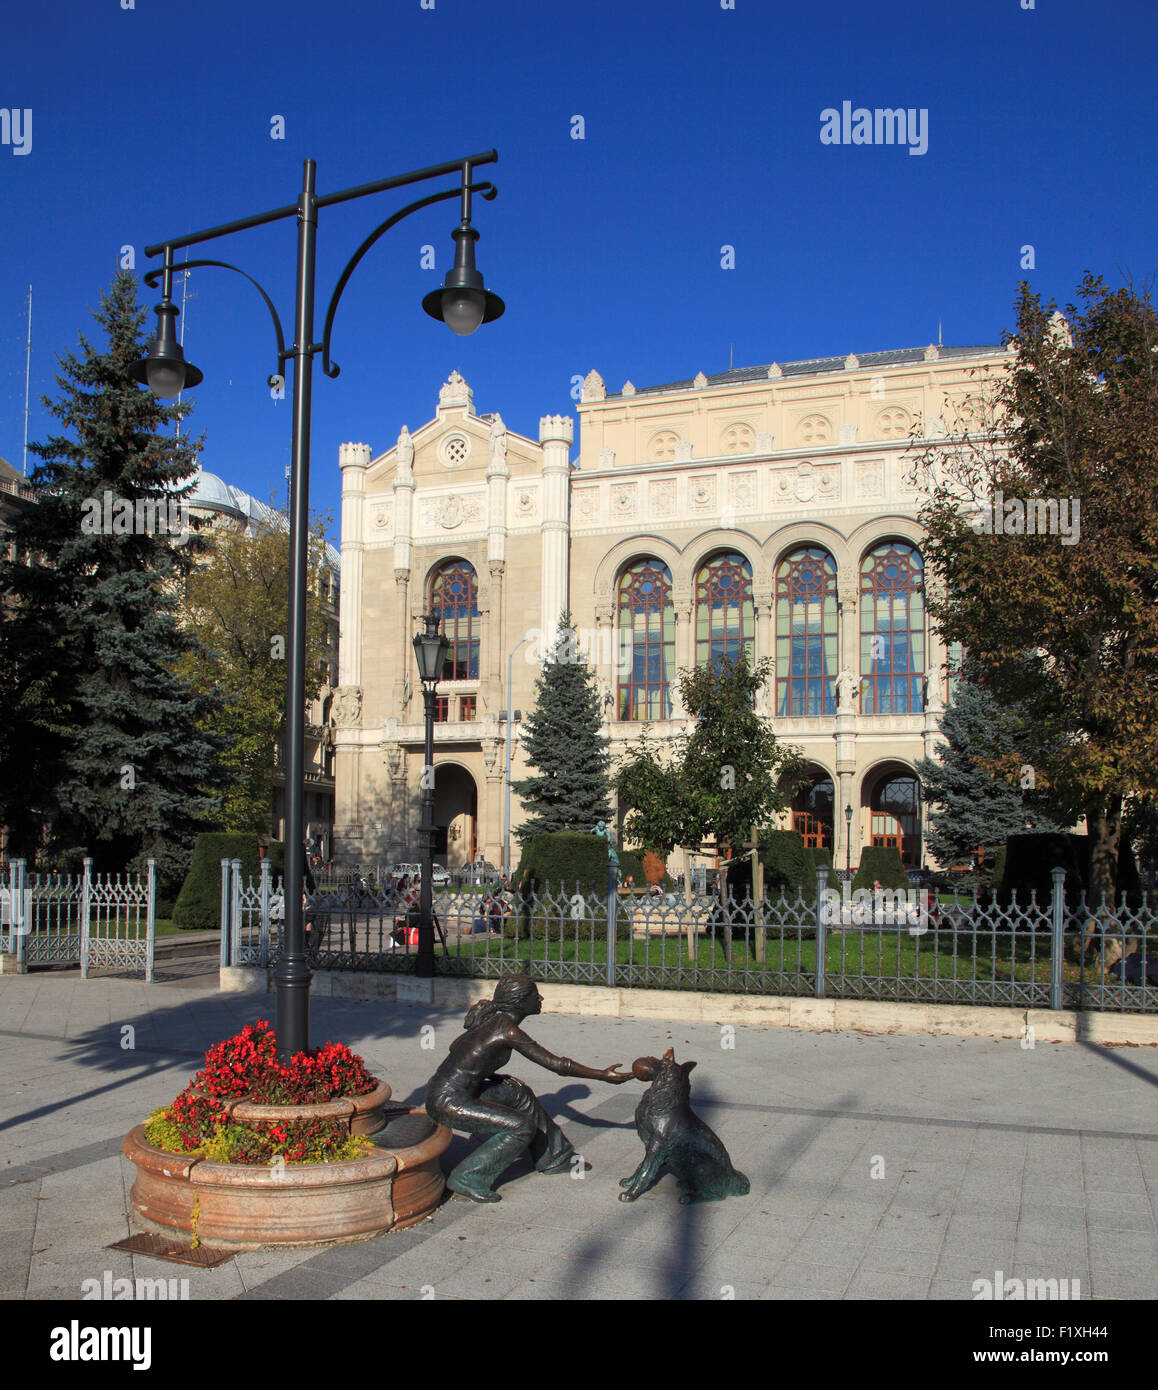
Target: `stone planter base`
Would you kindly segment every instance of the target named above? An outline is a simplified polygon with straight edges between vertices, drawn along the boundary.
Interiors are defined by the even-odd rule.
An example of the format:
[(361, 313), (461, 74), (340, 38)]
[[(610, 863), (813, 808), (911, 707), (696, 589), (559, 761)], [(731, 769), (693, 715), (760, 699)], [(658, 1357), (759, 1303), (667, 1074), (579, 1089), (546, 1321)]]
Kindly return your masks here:
[[(452, 1138), (449, 1128), (408, 1119), (425, 1113), (398, 1111), (393, 1119), (403, 1119), (420, 1138), (396, 1148), (380, 1145), (361, 1158), (335, 1163), (264, 1166), (220, 1163), (158, 1150), (145, 1141), (143, 1124), (134, 1128), (121, 1147), (138, 1172), (131, 1193), (132, 1205), (145, 1229), (196, 1234), (204, 1244), (227, 1249), (325, 1244), (366, 1239), (418, 1222), (438, 1205), (446, 1185), (438, 1159)], [(372, 1134), (387, 1126), (383, 1101), (372, 1112), (378, 1120)], [(306, 1107), (250, 1107), (246, 1110), (288, 1109), (299, 1118)], [(246, 1118), (276, 1118), (266, 1113)]]

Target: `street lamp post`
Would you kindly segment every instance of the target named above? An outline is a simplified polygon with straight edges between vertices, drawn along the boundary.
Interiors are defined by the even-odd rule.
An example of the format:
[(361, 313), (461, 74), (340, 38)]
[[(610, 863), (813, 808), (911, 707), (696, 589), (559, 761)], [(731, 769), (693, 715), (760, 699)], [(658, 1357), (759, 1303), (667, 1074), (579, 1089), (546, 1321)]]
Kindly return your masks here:
[(851, 877), (851, 826), (853, 815), (853, 809), (851, 804), (846, 804), (844, 811), (846, 822), (846, 877)]
[(507, 669), (506, 733), (505, 799), (504, 810), (504, 834), (503, 867), (507, 877), (508, 887), (512, 886), (510, 856), (510, 829), (511, 819), (510, 806), (511, 784), (512, 728), (512, 695), (513, 657), (520, 647), (530, 641), (530, 637), (523, 637), (508, 654)]
[[(316, 161), (304, 160), (302, 187), (298, 203), (145, 247), (146, 256), (164, 255), (164, 267), (143, 277), (152, 289), (163, 278), (163, 299), (157, 309), (158, 331), (146, 358), (130, 366), (129, 377), (168, 400), (202, 380), (201, 372), (185, 361), (173, 328), (179, 311), (172, 302), (173, 255), (178, 249), (294, 216), (298, 222), (295, 339), (287, 349), (280, 320), (268, 294), (249, 274), (215, 259), (182, 262), (181, 270), (211, 265), (237, 271), (255, 286), (269, 308), (277, 338), (277, 367), (269, 385), (282, 385), (284, 364), (292, 358), (294, 366), (290, 508), (290, 569), (286, 717), (286, 766), (285, 935), (275, 975), (278, 1057), (284, 1062), (309, 1047), (309, 995), (311, 975), (306, 958), (302, 893), (305, 864), (303, 826), (309, 459), (313, 355), (322, 352), (324, 374), (335, 379), (341, 370), (330, 358), (331, 333), (338, 303), (349, 279), (364, 255), (384, 233), (412, 212), (455, 196), (461, 199), (461, 224), (454, 232), (455, 262), (442, 287), (424, 296), (423, 309), (462, 336), (504, 313), (504, 301), (486, 289), (473, 261), (478, 233), (470, 226), (472, 193), (491, 200), (497, 192), (492, 183), (471, 183), (472, 168), (498, 160), (494, 150), (322, 196), (315, 192)], [(321, 343), (314, 342), (314, 309), (318, 213), (325, 207), (454, 173), (460, 174), (460, 185), (419, 199), (386, 219), (364, 241), (348, 262), (330, 299)]]
[(434, 789), (433, 730), (437, 683), (443, 668), (450, 643), (445, 635), (439, 633), (439, 615), (433, 614), (424, 617), (425, 631), (414, 636), (413, 644), (423, 688), (425, 735), (423, 772), (421, 782), (423, 793), (420, 833), (422, 840), (422, 867), (418, 950), (416, 964), (417, 976), (425, 978), (432, 978), (434, 954), (432, 908), (432, 882), (434, 827), (433, 818)]

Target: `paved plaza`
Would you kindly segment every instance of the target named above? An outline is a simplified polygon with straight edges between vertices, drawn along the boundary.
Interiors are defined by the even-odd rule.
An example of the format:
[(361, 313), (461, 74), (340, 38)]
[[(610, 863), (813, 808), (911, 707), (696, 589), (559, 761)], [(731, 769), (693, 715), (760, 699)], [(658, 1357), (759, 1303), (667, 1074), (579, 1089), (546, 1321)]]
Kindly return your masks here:
[[(240, 1254), (215, 1269), (193, 1269), (105, 1249), (135, 1230), (128, 1196), (134, 1171), (120, 1151), (123, 1134), (184, 1087), (210, 1044), (274, 1010), (273, 996), (218, 993), (212, 977), (188, 976), (154, 984), (52, 971), (0, 979), (0, 1298), (79, 1299), (86, 1278), (185, 1278), (195, 1299), (974, 1299), (974, 1281), (995, 1278), (1080, 1280), (1080, 1299), (1158, 1299), (1155, 1197), (1158, 1192), (1158, 1049), (948, 1037), (888, 1036), (548, 1014), (528, 1020), (527, 1030), (551, 1050), (599, 1067), (674, 1048), (677, 1059), (695, 1058), (692, 1101), (751, 1180), (751, 1195), (709, 1205), (682, 1207), (670, 1174), (632, 1206), (618, 1202), (618, 1180), (633, 1172), (643, 1152), (631, 1119), (642, 1083), (613, 1086), (558, 1077), (515, 1057), (508, 1070), (530, 1082), (592, 1169), (582, 1178), (535, 1175), (524, 1160), (502, 1180), (500, 1205), (449, 1201), (416, 1228), (345, 1246)], [(420, 1105), (426, 1080), (460, 1029), (463, 1011), (419, 1005), (314, 998), (311, 1041), (347, 1041), (394, 1089), (394, 1099)], [(471, 1141), (457, 1135), (446, 1157), (455, 1163)], [(434, 1050), (423, 1046), (425, 1024), (434, 1024)]]

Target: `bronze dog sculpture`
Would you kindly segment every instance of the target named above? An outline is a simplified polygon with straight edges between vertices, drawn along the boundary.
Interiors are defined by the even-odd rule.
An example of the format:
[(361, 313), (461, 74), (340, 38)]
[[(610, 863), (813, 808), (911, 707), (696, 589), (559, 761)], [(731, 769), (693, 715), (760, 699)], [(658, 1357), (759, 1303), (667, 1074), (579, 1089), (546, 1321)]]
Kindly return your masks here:
[(636, 1129), (645, 1147), (645, 1156), (633, 1175), (620, 1181), (620, 1201), (634, 1201), (654, 1184), (664, 1163), (676, 1176), (683, 1191), (680, 1204), (722, 1200), (731, 1195), (745, 1195), (751, 1190), (748, 1178), (735, 1170), (724, 1145), (714, 1131), (691, 1110), (689, 1072), (697, 1065), (695, 1060), (676, 1064), (672, 1048), (660, 1059), (647, 1057), (636, 1059), (631, 1070), (638, 1079), (651, 1082), (635, 1112)]

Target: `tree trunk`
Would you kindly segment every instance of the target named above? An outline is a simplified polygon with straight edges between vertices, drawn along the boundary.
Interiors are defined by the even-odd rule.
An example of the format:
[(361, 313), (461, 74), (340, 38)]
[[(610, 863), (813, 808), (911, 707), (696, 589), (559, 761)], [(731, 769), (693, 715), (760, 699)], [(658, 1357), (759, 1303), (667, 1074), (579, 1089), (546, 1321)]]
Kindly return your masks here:
[(1099, 907), (1104, 893), (1106, 904), (1112, 907), (1116, 902), (1116, 884), (1119, 846), (1122, 824), (1123, 798), (1118, 794), (1100, 805), (1087, 810), (1087, 826), (1090, 842), (1090, 889), (1092, 906)]

